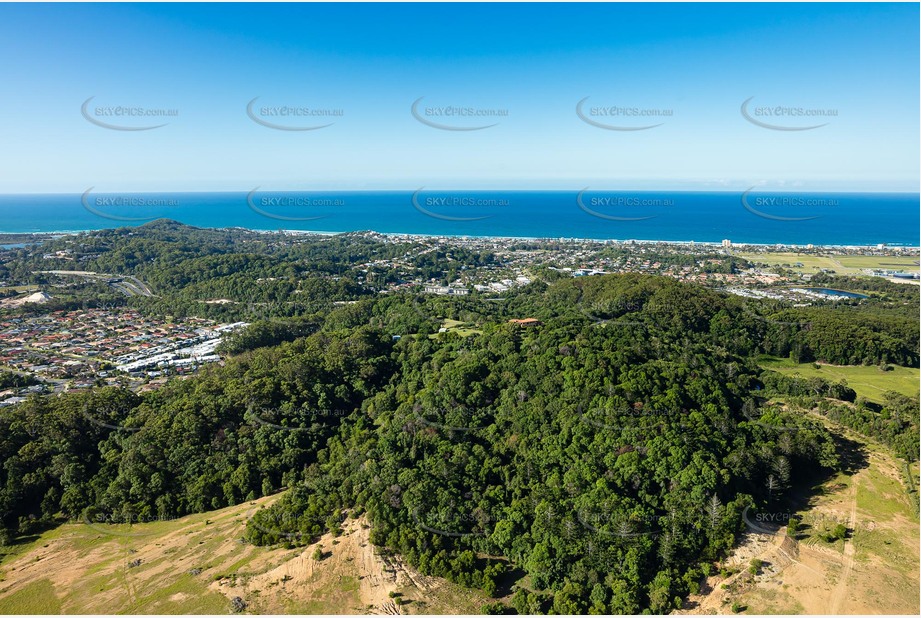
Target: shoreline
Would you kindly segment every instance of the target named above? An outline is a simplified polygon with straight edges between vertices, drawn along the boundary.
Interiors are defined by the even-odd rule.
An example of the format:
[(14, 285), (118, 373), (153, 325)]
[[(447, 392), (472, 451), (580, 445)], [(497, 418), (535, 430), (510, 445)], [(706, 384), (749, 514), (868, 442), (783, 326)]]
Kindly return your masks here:
[[(238, 226), (216, 227), (201, 227), (175, 222), (188, 227), (209, 230), (240, 230), (253, 233), (316, 236), (325, 236), (329, 237), (350, 234), (373, 234), (386, 237), (407, 238), (419, 240), (432, 239), (474, 240), (481, 241), (554, 242), (629, 245), (654, 245), (658, 244), (688, 246), (695, 245), (725, 249), (720, 241), (680, 240), (618, 239), (577, 238), (573, 237), (540, 237), (457, 234), (434, 234), (399, 232), (381, 232), (373, 230), (338, 231), (326, 231), (283, 229), (266, 229), (246, 228)], [(727, 249), (736, 249), (744, 247), (770, 249), (780, 252), (784, 249), (799, 249), (814, 250), (818, 249), (885, 250), (912, 250), (921, 251), (921, 245), (909, 245), (882, 243), (884, 247), (878, 248), (879, 243), (867, 244), (825, 244), (813, 243), (801, 244), (777, 242), (773, 243), (761, 243), (737, 241), (731, 241), (732, 245)], [(10, 232), (0, 230), (0, 235), (19, 236), (57, 237), (68, 236), (118, 229), (118, 227), (106, 227), (97, 229), (32, 232)], [(20, 244), (15, 241), (1, 244)], [(141, 226), (122, 226), (126, 227), (143, 227)]]

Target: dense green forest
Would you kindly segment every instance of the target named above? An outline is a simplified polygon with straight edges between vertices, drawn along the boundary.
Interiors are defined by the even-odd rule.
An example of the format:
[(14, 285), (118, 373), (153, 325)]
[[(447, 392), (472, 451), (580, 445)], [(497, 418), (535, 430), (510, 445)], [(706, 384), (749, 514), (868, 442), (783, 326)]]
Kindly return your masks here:
[[(521, 613), (667, 613), (692, 591), (743, 531), (742, 510), (781, 502), (794, 483), (827, 475), (841, 467), (832, 437), (810, 410), (882, 441), (909, 461), (918, 455), (918, 401), (893, 395), (881, 406), (866, 403), (844, 384), (789, 378), (757, 367), (758, 353), (842, 363), (918, 365), (917, 299), (899, 291), (874, 303), (800, 308), (770, 307), (664, 277), (623, 275), (538, 280), (499, 299), (372, 293), (347, 266), (383, 254), (403, 256), (405, 247), (341, 239), (272, 249), (270, 237), (252, 233), (182, 232), (160, 223), (155, 232), (114, 230), (85, 239), (97, 270), (141, 275), (161, 296), (124, 300), (150, 311), (193, 311), (200, 297), (231, 297), (260, 313), (252, 325), (223, 343), (227, 362), (142, 395), (111, 387), (54, 397), (36, 396), (0, 412), (0, 540), (7, 542), (40, 526), (67, 520), (113, 522), (142, 521), (216, 509), (288, 489), (276, 505), (259, 511), (247, 525), (245, 541), (261, 545), (303, 545), (326, 531), (338, 532), (344, 517), (364, 515), (370, 520), (372, 542), (426, 572), (503, 597), (514, 589), (509, 610)], [(477, 328), (470, 336), (436, 332), (446, 317)], [(507, 322), (518, 317), (538, 317), (540, 325), (524, 328)], [(452, 258), (489, 264), (490, 254), (469, 254)]]

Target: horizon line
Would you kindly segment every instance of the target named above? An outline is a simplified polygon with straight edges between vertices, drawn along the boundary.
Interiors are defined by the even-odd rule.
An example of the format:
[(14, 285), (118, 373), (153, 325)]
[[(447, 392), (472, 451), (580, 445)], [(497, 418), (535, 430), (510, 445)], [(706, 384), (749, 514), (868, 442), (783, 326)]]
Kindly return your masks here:
[[(327, 189), (282, 188), (264, 189), (262, 193), (292, 192), (353, 193), (405, 193), (425, 190), (428, 192), (469, 191), (519, 193), (530, 192), (556, 193), (612, 191), (620, 191), (640, 193), (728, 193), (746, 192), (758, 189), (775, 193), (871, 194), (921, 194), (921, 187), (914, 189), (822, 189), (808, 188), (800, 189), (785, 187), (774, 188), (761, 185), (753, 185), (746, 188), (667, 189), (638, 189), (611, 187), (553, 188), (533, 188), (529, 189), (513, 188), (443, 187), (428, 187), (369, 189)], [(116, 190), (94, 191), (98, 194), (117, 193), (146, 194), (235, 194), (252, 192), (254, 188), (244, 189), (202, 190)], [(0, 196), (55, 196), (59, 195), (76, 196), (83, 195), (87, 190), (78, 191), (31, 191), (9, 192), (0, 191)]]

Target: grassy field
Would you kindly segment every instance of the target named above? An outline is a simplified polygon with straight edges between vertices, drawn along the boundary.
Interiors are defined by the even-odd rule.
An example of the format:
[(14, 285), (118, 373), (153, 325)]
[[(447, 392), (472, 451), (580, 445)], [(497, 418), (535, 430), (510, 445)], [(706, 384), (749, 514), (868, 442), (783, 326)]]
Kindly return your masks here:
[(6, 615), (15, 614), (59, 614), (61, 610), (61, 603), (55, 594), (54, 587), (49, 579), (41, 579), (24, 586), (20, 589), (15, 597), (0, 597), (0, 614)]
[[(246, 523), (255, 510), (278, 499), (277, 495), (216, 511), (176, 519), (129, 526), (81, 523), (65, 524), (7, 547), (0, 554), (0, 614), (232, 614), (231, 598), (240, 597), (246, 604), (245, 613), (261, 614), (474, 613), (491, 600), (480, 591), (466, 589), (436, 578), (422, 576), (394, 556), (383, 556), (369, 541), (369, 527), (363, 519), (348, 519), (341, 536), (324, 535), (316, 544), (292, 549), (257, 547), (241, 542)], [(320, 561), (312, 557), (317, 544), (322, 547), (324, 556)], [(392, 594), (404, 603), (397, 612)]]
[[(160, 521), (131, 526), (81, 523), (65, 524), (13, 546), (0, 560), (0, 614), (31, 613), (229, 613), (230, 599), (209, 589), (211, 571), (222, 569), (231, 557), (243, 565), (266, 556), (267, 550), (235, 544), (234, 535), (239, 536), (247, 514), (257, 506), (248, 503), (228, 509), (169, 521)], [(228, 545), (235, 550), (234, 555), (227, 552)]]
[(891, 371), (882, 371), (876, 366), (841, 366), (822, 364), (817, 369), (812, 362), (797, 364), (787, 359), (764, 356), (757, 361), (762, 368), (773, 370), (786, 375), (806, 378), (819, 377), (835, 382), (844, 381), (861, 396), (878, 403), (884, 403), (883, 394), (887, 391), (894, 391), (908, 396), (919, 397), (919, 380), (921, 376), (919, 369), (893, 366)]
[(897, 270), (902, 269), (906, 271), (919, 271), (918, 259), (914, 258), (900, 257), (862, 256), (841, 256), (836, 258), (844, 267), (853, 269), (872, 268), (876, 268)]
[[(799, 254), (791, 252), (778, 253), (749, 253), (739, 254), (739, 256), (751, 262), (783, 266), (801, 272), (813, 272), (820, 268), (836, 269), (837, 265), (831, 258), (807, 254)], [(803, 267), (794, 267), (795, 263), (802, 263)]]
[(473, 334), (482, 334), (482, 331), (465, 326), (465, 323), (457, 320), (449, 319), (444, 319), (442, 326), (442, 328), (447, 329), (443, 332), (453, 332), (463, 337), (469, 336)]
[[(903, 270), (907, 272), (919, 271), (918, 259), (907, 257), (866, 256), (823, 256), (812, 254), (801, 254), (793, 252), (769, 252), (765, 253), (740, 253), (739, 256), (752, 262), (784, 267), (802, 273), (814, 273), (823, 268), (834, 270), (839, 274), (863, 274), (862, 269), (871, 268), (898, 270)], [(803, 266), (793, 266), (799, 262)]]

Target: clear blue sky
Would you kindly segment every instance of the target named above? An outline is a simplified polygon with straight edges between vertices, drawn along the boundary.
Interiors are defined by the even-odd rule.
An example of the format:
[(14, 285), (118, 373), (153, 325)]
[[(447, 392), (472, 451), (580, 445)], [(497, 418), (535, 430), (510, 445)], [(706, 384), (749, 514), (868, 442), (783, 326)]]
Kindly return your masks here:
[[(253, 187), (361, 189), (434, 187), (577, 188), (605, 185), (627, 188), (734, 189), (765, 183), (834, 190), (917, 190), (919, 179), (919, 9), (917, 4), (821, 4), (579, 4), (225, 5), (203, 4), (0, 5), (0, 111), (0, 192), (80, 192), (92, 185), (99, 190), (247, 190)], [(257, 96), (260, 104), (343, 110), (332, 126), (314, 131), (279, 131), (261, 126), (246, 116), (246, 104)], [(81, 115), (81, 104), (93, 96), (91, 107), (120, 105), (179, 109), (165, 127), (147, 131), (114, 131), (94, 125)], [(495, 127), (476, 131), (446, 131), (427, 126), (410, 115), (411, 104), (422, 96), (424, 106), (455, 106), (508, 110)], [(576, 116), (576, 104), (587, 96), (584, 112), (597, 105), (672, 110), (661, 126), (641, 131), (609, 131), (592, 126)], [(777, 132), (744, 119), (739, 106), (751, 96), (750, 108), (781, 106), (836, 110), (823, 128)], [(812, 118), (760, 118), (765, 122), (793, 127), (815, 124)], [(652, 124), (646, 118), (595, 118), (622, 127)], [(456, 126), (484, 123), (447, 119)], [(117, 119), (128, 126), (152, 122)]]

